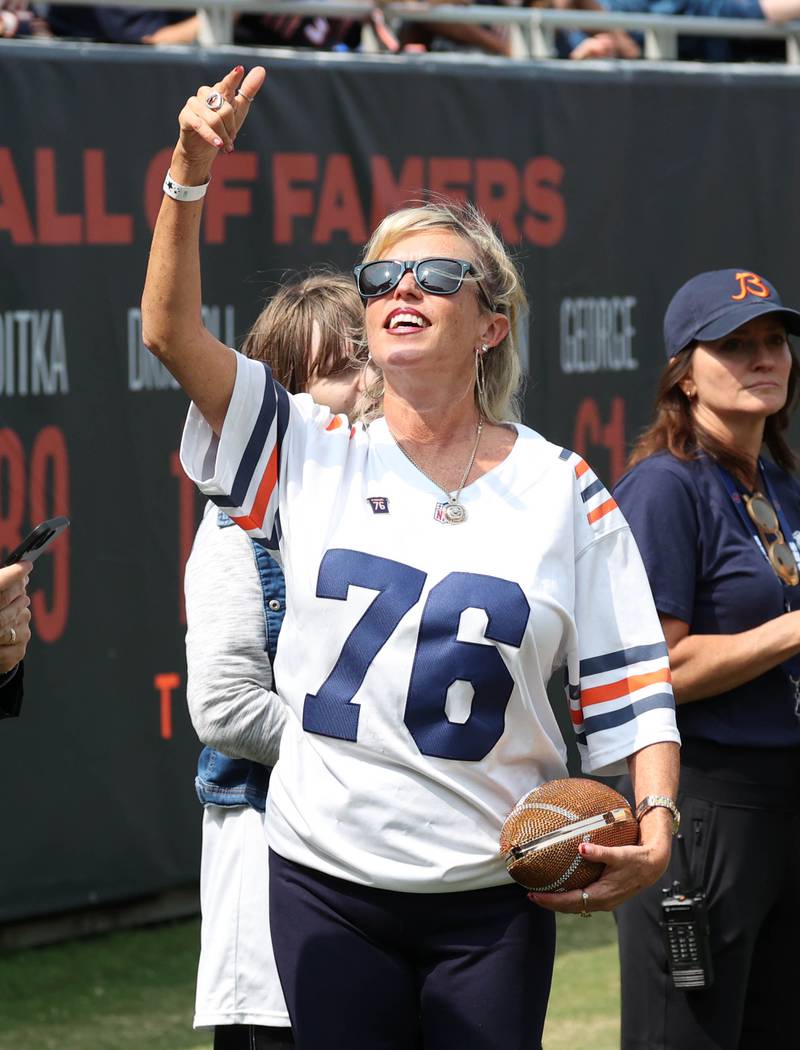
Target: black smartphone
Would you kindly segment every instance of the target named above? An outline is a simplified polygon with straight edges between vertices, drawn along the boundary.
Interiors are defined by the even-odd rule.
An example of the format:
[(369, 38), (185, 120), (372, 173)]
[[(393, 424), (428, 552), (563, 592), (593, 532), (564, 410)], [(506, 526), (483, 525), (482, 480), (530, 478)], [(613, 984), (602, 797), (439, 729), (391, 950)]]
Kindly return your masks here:
[(24, 560), (34, 562), (70, 524), (70, 520), (65, 517), (56, 517), (38, 524), (16, 549), (10, 552), (3, 562), (3, 567), (7, 567)]

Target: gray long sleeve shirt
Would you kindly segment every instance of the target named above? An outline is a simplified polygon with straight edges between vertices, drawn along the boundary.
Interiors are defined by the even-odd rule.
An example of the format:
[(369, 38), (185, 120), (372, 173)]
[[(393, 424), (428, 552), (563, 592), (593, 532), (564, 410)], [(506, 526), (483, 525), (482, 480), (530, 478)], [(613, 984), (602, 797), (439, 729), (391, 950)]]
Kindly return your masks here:
[(273, 677), (267, 652), (263, 593), (251, 541), (238, 526), (219, 528), (214, 505), (209, 504), (197, 533), (185, 576), (187, 631), (188, 703), (192, 723), (201, 742), (234, 758), (245, 758), (270, 766), (276, 763), (286, 711), (282, 701), (272, 689)]

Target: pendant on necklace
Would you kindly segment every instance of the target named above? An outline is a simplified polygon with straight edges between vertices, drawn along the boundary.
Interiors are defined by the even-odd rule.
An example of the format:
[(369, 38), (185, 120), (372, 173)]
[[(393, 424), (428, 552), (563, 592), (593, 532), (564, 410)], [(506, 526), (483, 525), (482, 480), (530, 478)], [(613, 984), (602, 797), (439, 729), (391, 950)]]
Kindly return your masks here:
[(447, 524), (456, 524), (464, 522), (467, 517), (466, 509), (459, 503), (452, 498), (449, 502), (441, 502), (436, 504), (434, 516), (435, 520)]

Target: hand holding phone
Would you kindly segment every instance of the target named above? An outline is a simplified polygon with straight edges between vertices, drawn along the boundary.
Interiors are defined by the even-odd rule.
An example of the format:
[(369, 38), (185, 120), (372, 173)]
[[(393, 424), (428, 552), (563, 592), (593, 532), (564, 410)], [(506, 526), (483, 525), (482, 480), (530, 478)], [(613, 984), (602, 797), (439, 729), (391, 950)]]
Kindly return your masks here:
[[(0, 676), (4, 676), (14, 669), (25, 656), (31, 636), (30, 625), (31, 613), (30, 609), (31, 601), (25, 590), (32, 564), (24, 559), (16, 564), (0, 567)], [(6, 680), (0, 677), (0, 688), (4, 687)]]
[(34, 562), (71, 523), (67, 517), (56, 517), (47, 520), (37, 525), (18, 547), (11, 551), (3, 562), (3, 567), (7, 567), (24, 560)]

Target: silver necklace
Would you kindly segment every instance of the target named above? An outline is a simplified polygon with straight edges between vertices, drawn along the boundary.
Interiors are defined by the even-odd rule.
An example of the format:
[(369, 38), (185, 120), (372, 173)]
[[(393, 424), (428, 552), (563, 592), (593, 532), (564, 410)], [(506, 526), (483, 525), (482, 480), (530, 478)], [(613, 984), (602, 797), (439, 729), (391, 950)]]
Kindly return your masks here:
[(483, 418), (479, 415), (476, 438), (471, 455), (457, 490), (454, 495), (445, 489), (422, 468), (402, 446), (392, 434), (393, 439), (397, 447), (413, 466), (446, 495), (447, 499), (447, 504), (437, 504), (435, 515), (436, 519), (451, 524), (457, 524), (466, 520), (467, 516), (466, 510), (459, 500), (461, 493), (474, 463), (482, 433)]

